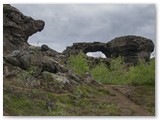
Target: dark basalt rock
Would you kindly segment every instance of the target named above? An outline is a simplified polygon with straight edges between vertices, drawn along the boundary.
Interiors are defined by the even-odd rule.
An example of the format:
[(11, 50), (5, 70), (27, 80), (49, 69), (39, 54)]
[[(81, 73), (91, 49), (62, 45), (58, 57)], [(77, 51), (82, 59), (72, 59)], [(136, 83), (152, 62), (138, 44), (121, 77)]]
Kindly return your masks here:
[(46, 56), (42, 55), (40, 48), (39, 50), (35, 50), (35, 49), (39, 49), (35, 47), (34, 49), (30, 47), (28, 49), (24, 50), (16, 50), (12, 52), (11, 53), (4, 56), (4, 60), (14, 66), (17, 66), (25, 70), (30, 67), (36, 66), (42, 69), (41, 71), (47, 71), (52, 73), (63, 72), (61, 73), (66, 72), (67, 72), (67, 70), (55, 60), (51, 57), (50, 56)]
[(154, 47), (154, 46), (153, 42), (149, 39), (143, 37), (137, 36), (122, 36), (124, 37), (119, 37), (114, 39), (107, 43), (96, 42), (90, 43), (74, 43), (73, 46), (67, 47), (66, 50), (63, 51), (63, 54), (67, 57), (69, 57), (71, 55), (75, 55), (82, 51), (83, 52), (86, 54), (86, 53), (91, 52), (95, 52), (100, 51), (106, 55), (104, 56), (108, 57), (105, 59), (111, 58), (115, 58), (119, 56), (125, 57), (124, 58), (125, 62), (130, 64), (134, 64), (135, 66), (139, 60), (140, 59), (144, 59), (146, 62), (150, 60), (150, 55), (152, 51), (153, 53)]
[(48, 51), (50, 48), (46, 45), (42, 45), (41, 48), (42, 51)]
[(12, 6), (7, 4), (4, 4), (3, 7), (3, 44), (4, 54), (8, 53), (14, 50), (20, 49), (24, 49), (28, 47), (30, 45), (27, 42), (29, 36), (30, 36), (37, 32), (42, 30), (43, 29), (45, 24), (44, 21), (40, 20), (34, 20), (33, 18), (23, 15), (19, 10)]
[(4, 59), (9, 63), (15, 66), (17, 66), (23, 69), (26, 69), (31, 66), (42, 66), (42, 56), (40, 52), (36, 52), (29, 50), (16, 50), (12, 52), (11, 53), (4, 56)]
[(92, 42), (88, 43), (86, 42), (82, 42), (84, 43), (73, 43), (73, 46), (70, 46), (66, 48), (67, 49), (63, 51), (63, 54), (67, 56), (74, 55), (75, 55), (82, 51), (83, 52), (86, 54), (86, 53), (91, 52), (95, 52), (100, 51), (106, 55), (110, 54), (108, 52), (108, 48), (106, 43), (97, 42), (93, 42), (92, 44)]
[(110, 56), (115, 57), (121, 56), (124, 57), (126, 63), (130, 63), (137, 64), (137, 62), (141, 59), (145, 60), (147, 63), (150, 59), (150, 54), (153, 52), (154, 48), (154, 43), (149, 39), (143, 37), (137, 36), (124, 36), (122, 37), (118, 37), (114, 39), (107, 43), (110, 53), (109, 57)]

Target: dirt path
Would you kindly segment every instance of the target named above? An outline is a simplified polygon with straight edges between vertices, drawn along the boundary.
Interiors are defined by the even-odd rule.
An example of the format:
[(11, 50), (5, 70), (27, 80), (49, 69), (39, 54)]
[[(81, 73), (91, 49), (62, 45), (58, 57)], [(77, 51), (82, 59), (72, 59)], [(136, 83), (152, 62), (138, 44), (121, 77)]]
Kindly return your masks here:
[(118, 105), (119, 108), (120, 106), (121, 113), (122, 111), (121, 115), (125, 115), (125, 116), (129, 115), (140, 116), (150, 116), (150, 113), (147, 111), (142, 107), (138, 105), (132, 101), (120, 92), (114, 89), (117, 87), (114, 85), (105, 85), (104, 88), (108, 90), (109, 90), (110, 93), (115, 95), (112, 97), (108, 97), (107, 95), (106, 99), (107, 101), (111, 101), (116, 104)]

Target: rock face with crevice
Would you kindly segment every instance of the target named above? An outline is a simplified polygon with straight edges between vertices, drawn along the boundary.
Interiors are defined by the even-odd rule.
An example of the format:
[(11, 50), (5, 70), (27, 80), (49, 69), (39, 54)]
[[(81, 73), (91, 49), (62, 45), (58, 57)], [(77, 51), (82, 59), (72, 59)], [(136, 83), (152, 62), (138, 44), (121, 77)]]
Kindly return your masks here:
[(140, 59), (144, 59), (145, 61), (149, 61), (151, 52), (153, 52), (154, 48), (154, 46), (153, 42), (149, 39), (143, 37), (137, 36), (124, 36), (122, 37), (118, 37), (106, 43), (97, 42), (89, 43), (74, 43), (73, 46), (67, 47), (66, 50), (63, 51), (63, 54), (67, 57), (69, 57), (71, 55), (75, 55), (82, 51), (83, 52), (86, 54), (86, 53), (91, 52), (95, 52), (100, 51), (106, 55), (104, 56), (108, 57), (105, 59), (111, 58), (115, 58), (119, 56), (125, 57), (124, 58), (125, 62), (128, 63), (136, 65), (139, 60)]

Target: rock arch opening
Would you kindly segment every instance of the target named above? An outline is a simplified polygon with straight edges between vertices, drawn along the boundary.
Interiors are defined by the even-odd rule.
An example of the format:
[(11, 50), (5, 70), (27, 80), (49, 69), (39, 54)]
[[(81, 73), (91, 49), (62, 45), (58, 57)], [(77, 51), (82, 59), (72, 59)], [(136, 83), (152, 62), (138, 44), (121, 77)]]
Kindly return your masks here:
[(99, 58), (107, 58), (105, 54), (100, 51), (95, 51), (97, 52), (87, 52), (86, 55), (90, 57)]

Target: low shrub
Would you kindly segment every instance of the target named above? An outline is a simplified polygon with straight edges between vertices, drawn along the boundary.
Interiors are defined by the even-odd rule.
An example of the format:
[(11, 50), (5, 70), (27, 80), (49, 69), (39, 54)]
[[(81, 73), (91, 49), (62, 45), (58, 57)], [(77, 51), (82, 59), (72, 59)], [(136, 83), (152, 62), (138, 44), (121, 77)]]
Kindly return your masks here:
[(130, 80), (130, 84), (135, 85), (154, 85), (155, 83), (155, 60), (152, 60), (148, 63), (143, 62), (145, 61), (140, 61), (140, 63), (136, 66), (130, 67), (128, 73), (129, 71), (128, 78)]
[(118, 58), (111, 60), (110, 64), (110, 68), (106, 65), (103, 63), (98, 64), (96, 67), (91, 70), (91, 73), (92, 75), (98, 82), (106, 84), (123, 84), (126, 80), (126, 70), (124, 64), (123, 59), (122, 57), (118, 57)]
[(89, 71), (89, 67), (87, 59), (85, 58), (85, 54), (81, 52), (77, 55), (74, 55), (70, 56), (68, 60), (69, 62), (68, 67), (73, 70), (76, 74), (80, 75), (84, 75), (85, 73), (85, 72)]
[(81, 52), (80, 54), (74, 56), (70, 56), (69, 59), (69, 65), (68, 65), (76, 74), (83, 75), (87, 72), (91, 72), (90, 73), (97, 82), (105, 84), (111, 84), (124, 85), (128, 84), (129, 85), (154, 85), (155, 83), (155, 60), (153, 59), (148, 63), (141, 61), (136, 66), (132, 66), (126, 69), (125, 62), (124, 64), (124, 59), (121, 57), (116, 58), (111, 60), (110, 63), (110, 67), (109, 67), (104, 63), (102, 62), (98, 64), (93, 68), (88, 67), (91, 66), (87, 60), (84, 53)]

